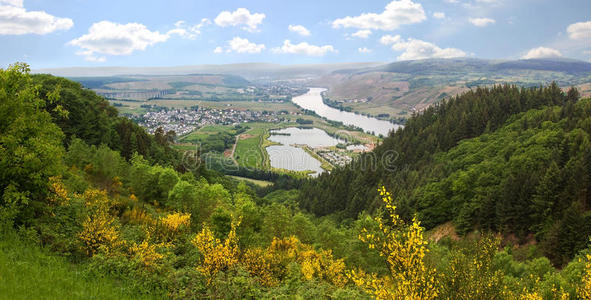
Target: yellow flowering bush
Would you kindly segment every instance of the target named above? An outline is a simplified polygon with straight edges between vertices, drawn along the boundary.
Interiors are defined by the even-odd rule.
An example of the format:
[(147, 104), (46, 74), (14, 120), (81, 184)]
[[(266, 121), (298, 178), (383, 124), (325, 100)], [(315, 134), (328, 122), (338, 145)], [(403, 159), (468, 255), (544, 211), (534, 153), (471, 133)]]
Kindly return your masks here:
[[(472, 298), (489, 299), (498, 295), (503, 291), (503, 279), (504, 275), (500, 270), (496, 270), (493, 266), (493, 261), (501, 240), (497, 237), (486, 235), (476, 241), (470, 246), (466, 246), (453, 252), (449, 272), (445, 274), (446, 286), (446, 295), (453, 298), (463, 298), (467, 297)], [(520, 293), (527, 294), (527, 290)]]
[(88, 189), (82, 196), (89, 211), (83, 223), (83, 230), (77, 235), (82, 243), (83, 250), (91, 257), (98, 252), (109, 253), (123, 243), (120, 238), (119, 229), (119, 225), (116, 217), (109, 214), (109, 210), (112, 203), (107, 196), (106, 191), (101, 191), (93, 189)]
[(177, 238), (180, 233), (187, 232), (190, 228), (190, 224), (191, 214), (179, 213), (177, 212), (161, 217), (153, 224), (148, 227), (147, 231), (151, 233), (158, 240), (166, 242), (170, 242)]
[(191, 242), (197, 247), (203, 258), (201, 263), (197, 268), (202, 274), (206, 276), (209, 284), (219, 272), (229, 270), (235, 267), (239, 262), (239, 253), (238, 238), (236, 234), (236, 228), (240, 225), (240, 220), (236, 221), (232, 222), (231, 229), (225, 241), (222, 243), (219, 239), (215, 238), (213, 233), (206, 225), (195, 237)]
[(140, 262), (144, 267), (151, 268), (155, 267), (160, 260), (164, 258), (165, 255), (157, 251), (160, 250), (166, 250), (166, 248), (170, 247), (170, 244), (163, 243), (155, 244), (149, 242), (149, 237), (139, 244), (135, 243), (128, 249), (129, 253), (132, 258)]
[(359, 236), (360, 240), (368, 244), (369, 249), (377, 249), (382, 257), (386, 259), (391, 275), (381, 278), (375, 275), (369, 275), (362, 271), (353, 271), (348, 274), (351, 280), (378, 299), (432, 299), (438, 296), (438, 290), (435, 270), (427, 267), (425, 263), (425, 256), (428, 251), (426, 241), (423, 235), (423, 229), (416, 217), (412, 219), (412, 224), (408, 225), (403, 222), (396, 212), (396, 208), (393, 204), (392, 195), (382, 186), (378, 190), (390, 216), (391, 225), (386, 225), (380, 217), (375, 219), (379, 226), (380, 232), (376, 233), (370, 232), (364, 228)]
[(189, 227), (190, 225), (191, 214), (179, 213), (173, 213), (159, 219), (163, 227), (165, 227), (168, 231), (173, 232), (178, 232)]
[(591, 255), (587, 254), (586, 257), (586, 263), (584, 272), (581, 284), (580, 285), (577, 290), (577, 292), (579, 299), (591, 299)]
[(331, 251), (316, 251), (311, 246), (300, 242), (294, 235), (290, 237), (283, 239), (274, 238), (270, 246), (266, 249), (255, 248), (247, 250), (243, 259), (244, 268), (249, 271), (252, 275), (258, 277), (261, 283), (265, 286), (273, 286), (279, 283), (286, 275), (288, 265), (293, 262), (297, 262), (301, 269), (301, 272), (305, 280), (319, 279), (327, 281), (339, 287), (343, 287), (347, 283), (347, 278), (345, 272), (345, 265), (343, 259), (334, 259)]
[(65, 205), (69, 203), (70, 199), (68, 196), (68, 192), (65, 187), (61, 179), (61, 176), (54, 176), (49, 178), (50, 186), (49, 184), (50, 191), (50, 195), (48, 199), (50, 203), (56, 205)]

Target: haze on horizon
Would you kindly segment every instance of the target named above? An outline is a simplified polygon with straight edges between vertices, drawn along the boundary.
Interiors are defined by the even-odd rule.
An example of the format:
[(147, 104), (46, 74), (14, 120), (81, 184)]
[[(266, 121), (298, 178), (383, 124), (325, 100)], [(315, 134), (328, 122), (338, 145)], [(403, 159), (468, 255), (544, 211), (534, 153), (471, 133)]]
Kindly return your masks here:
[(179, 0), (167, 1), (88, 1), (70, 0), (58, 1), (0, 0), (0, 68), (20, 60), (26, 62), (34, 69), (71, 67), (140, 66), (173, 66), (265, 62), (286, 65), (378, 61), (385, 62), (431, 58), (470, 57), (492, 59), (549, 58), (567, 57), (591, 61), (591, 2), (584, 0), (569, 1), (568, 5), (553, 0), (405, 0), (360, 2), (356, 1), (248, 1), (226, 1), (220, 2)]

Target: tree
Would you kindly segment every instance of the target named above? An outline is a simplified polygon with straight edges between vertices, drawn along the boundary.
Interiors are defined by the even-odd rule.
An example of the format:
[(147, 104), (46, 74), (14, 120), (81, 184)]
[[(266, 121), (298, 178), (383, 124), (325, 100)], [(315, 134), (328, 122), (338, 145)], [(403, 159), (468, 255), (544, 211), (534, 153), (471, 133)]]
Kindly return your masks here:
[[(0, 219), (13, 220), (20, 224), (33, 221), (37, 215), (42, 214), (45, 206), (44, 202), (48, 192), (49, 178), (58, 174), (62, 171), (63, 165), (62, 159), (64, 152), (62, 141), (64, 136), (59, 127), (52, 123), (51, 115), (44, 109), (48, 103), (37, 96), (36, 89), (31, 80), (28, 65), (17, 63), (4, 70), (0, 68)], [(59, 98), (59, 93), (52, 93), (48, 102), (55, 101)]]

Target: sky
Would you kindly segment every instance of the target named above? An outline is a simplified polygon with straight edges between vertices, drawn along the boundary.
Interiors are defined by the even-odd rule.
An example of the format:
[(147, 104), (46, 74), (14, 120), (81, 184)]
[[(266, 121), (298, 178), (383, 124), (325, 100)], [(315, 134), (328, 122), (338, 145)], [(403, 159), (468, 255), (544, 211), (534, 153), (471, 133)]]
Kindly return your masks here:
[(283, 0), (261, 1), (141, 0), (0, 0), (0, 69), (14, 62), (27, 62), (33, 69), (84, 66), (122, 66), (137, 67), (264, 62), (284, 64), (298, 64), (377, 61), (384, 62), (430, 58), (469, 57), (491, 59), (508, 59), (562, 57), (591, 61), (591, 0), (396, 0), (392, 1), (370, 0)]

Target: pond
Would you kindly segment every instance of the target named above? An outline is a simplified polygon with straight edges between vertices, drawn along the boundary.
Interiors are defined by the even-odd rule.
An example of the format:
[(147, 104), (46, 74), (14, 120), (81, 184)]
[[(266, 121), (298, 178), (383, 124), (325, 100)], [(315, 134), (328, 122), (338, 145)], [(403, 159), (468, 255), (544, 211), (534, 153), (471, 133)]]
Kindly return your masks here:
[(282, 144), (267, 147), (266, 150), (269, 155), (270, 163), (272, 167), (295, 171), (313, 171), (312, 176), (316, 176), (325, 171), (321, 167), (321, 162), (316, 159), (300, 147), (294, 145), (306, 145), (313, 148), (335, 146), (343, 141), (330, 136), (323, 130), (316, 128), (301, 128), (291, 127), (283, 129), (270, 131), (271, 135), (268, 140)]

